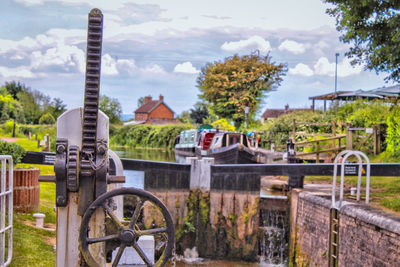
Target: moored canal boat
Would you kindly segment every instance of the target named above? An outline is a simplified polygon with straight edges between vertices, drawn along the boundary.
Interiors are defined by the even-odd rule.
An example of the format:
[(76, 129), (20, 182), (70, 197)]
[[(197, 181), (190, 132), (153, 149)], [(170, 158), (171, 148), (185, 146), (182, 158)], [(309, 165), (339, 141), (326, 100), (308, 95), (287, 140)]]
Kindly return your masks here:
[(254, 152), (250, 147), (248, 139), (246, 135), (242, 133), (234, 132), (223, 132), (203, 131), (201, 134), (199, 142), (201, 142), (199, 146), (196, 150), (196, 155), (204, 157), (213, 157), (215, 160), (215, 164), (238, 164), (257, 163), (257, 158)]
[(187, 130), (183, 131), (176, 137), (175, 142), (175, 155), (190, 157), (196, 156), (195, 149), (197, 145), (198, 134), (197, 130), (191, 129), (193, 130)]

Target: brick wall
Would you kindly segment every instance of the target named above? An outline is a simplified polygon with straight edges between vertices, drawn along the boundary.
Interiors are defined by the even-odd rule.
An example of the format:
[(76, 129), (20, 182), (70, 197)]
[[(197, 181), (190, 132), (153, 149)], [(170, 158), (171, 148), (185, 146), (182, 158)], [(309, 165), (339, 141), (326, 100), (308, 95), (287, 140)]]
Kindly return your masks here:
[(166, 106), (166, 105), (162, 103), (153, 110), (150, 114), (149, 119), (156, 118), (169, 119), (173, 119), (174, 115), (172, 111), (167, 107)]
[[(369, 206), (347, 202), (340, 210), (339, 217), (339, 266), (400, 266), (400, 216), (389, 214)], [(304, 192), (295, 191), (292, 195), (292, 206), (291, 211), (292, 215), (291, 238), (291, 254), (290, 261), (295, 262), (300, 266), (306, 265), (313, 266), (328, 266), (329, 237), (330, 198), (314, 195)]]

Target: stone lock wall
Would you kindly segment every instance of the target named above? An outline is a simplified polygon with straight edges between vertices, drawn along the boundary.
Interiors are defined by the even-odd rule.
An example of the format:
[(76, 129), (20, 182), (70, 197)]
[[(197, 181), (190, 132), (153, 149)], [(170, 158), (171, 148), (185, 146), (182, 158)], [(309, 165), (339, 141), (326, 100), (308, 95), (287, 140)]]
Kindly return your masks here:
[(200, 257), (256, 261), (258, 250), (259, 202), (260, 181), (257, 175), (250, 176), (232, 169), (230, 173), (213, 167), (213, 159), (207, 159), (187, 158), (190, 164), (135, 162), (135, 169), (145, 170), (145, 189), (157, 196), (166, 206), (171, 214), (175, 224), (176, 236), (176, 252), (182, 255), (185, 249), (196, 247), (199, 253)]
[[(392, 215), (369, 206), (347, 202), (340, 210), (339, 215), (339, 266), (399, 266), (400, 260), (400, 216)], [(328, 266), (329, 262), (329, 242), (330, 212), (331, 202), (330, 197), (318, 196), (305, 192), (294, 190), (292, 194), (291, 219), (291, 235), (290, 262), (292, 266)]]

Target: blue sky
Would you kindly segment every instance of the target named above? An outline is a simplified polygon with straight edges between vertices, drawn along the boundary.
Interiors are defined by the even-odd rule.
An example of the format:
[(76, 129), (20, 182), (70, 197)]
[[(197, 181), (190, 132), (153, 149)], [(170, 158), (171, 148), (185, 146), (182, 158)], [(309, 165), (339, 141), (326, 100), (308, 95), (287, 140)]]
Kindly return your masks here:
[(167, 104), (178, 114), (193, 107), (198, 98), (199, 91), (196, 85), (199, 70), (209, 62), (220, 61), (235, 54), (249, 54), (258, 49), (262, 55), (269, 53), (274, 62), (287, 64), (289, 71), (276, 91), (266, 94), (260, 113), (266, 108), (282, 108), (286, 103), (291, 107), (307, 107), (311, 105), (308, 97), (334, 91), (335, 53), (340, 53), (338, 65), (338, 90), (373, 89), (384, 85), (384, 75), (377, 75), (373, 72), (365, 71), (362, 66), (351, 67), (344, 54), (348, 50), (348, 46), (339, 42), (339, 34), (335, 29), (335, 20), (324, 13), (328, 5), (318, 0), (249, 0), (245, 1), (227, 0), (210, 1), (149, 0), (0, 0), (0, 84), (14, 79), (54, 97), (60, 97), (69, 108), (81, 106), (83, 102), (83, 95), (87, 18), (88, 12), (94, 7), (100, 8), (104, 15), (104, 25), (101, 93), (118, 99), (125, 114), (133, 112), (137, 107), (138, 98), (149, 94), (156, 98), (162, 93)]

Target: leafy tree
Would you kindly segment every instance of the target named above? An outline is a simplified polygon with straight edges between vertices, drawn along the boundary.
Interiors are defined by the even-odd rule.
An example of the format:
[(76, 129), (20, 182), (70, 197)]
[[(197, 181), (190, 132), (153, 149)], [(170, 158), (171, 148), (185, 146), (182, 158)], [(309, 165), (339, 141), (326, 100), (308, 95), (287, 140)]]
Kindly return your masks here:
[(99, 109), (105, 113), (109, 118), (110, 123), (120, 123), (120, 118), (122, 113), (122, 109), (120, 104), (118, 100), (115, 98), (111, 98), (107, 96), (101, 94), (99, 104)]
[(336, 18), (337, 30), (343, 33), (340, 38), (342, 42), (351, 44), (352, 46), (346, 54), (349, 58), (353, 58), (352, 64), (366, 63), (366, 68), (378, 72), (388, 72), (387, 80), (400, 81), (400, 54), (399, 52), (400, 38), (399, 30), (400, 26), (400, 2), (393, 0), (380, 1), (372, 0), (355, 1), (347, 0), (324, 0), (336, 6), (333, 8), (327, 9), (327, 13), (331, 16)]
[(194, 105), (194, 109), (190, 109), (190, 119), (195, 123), (202, 124), (204, 121), (209, 115), (208, 108), (206, 104), (202, 102), (198, 102)]
[(255, 112), (258, 108), (264, 93), (273, 90), (278, 85), (286, 71), (286, 67), (282, 64), (277, 65), (271, 62), (271, 56), (249, 55), (241, 56), (235, 55), (226, 59), (222, 62), (216, 62), (207, 64), (201, 71), (197, 81), (201, 93), (199, 97), (211, 104), (210, 107), (215, 115), (234, 121), (237, 127), (244, 121), (245, 114), (245, 107), (248, 106), (250, 110), (250, 114), (254, 116)]
[(189, 111), (184, 111), (175, 119), (178, 119), (180, 122), (185, 123), (191, 123), (191, 115)]
[(225, 119), (220, 119), (210, 124), (216, 129), (218, 129), (228, 131), (235, 131), (235, 127), (231, 124)]
[(4, 122), (11, 118), (12, 119), (14, 119), (19, 122), (25, 122), (24, 114), (22, 112), (22, 107), (20, 103), (16, 100), (9, 94), (0, 94), (0, 122)]
[(56, 121), (54, 117), (49, 113), (47, 113), (45, 114), (40, 117), (39, 124), (54, 124)]
[(23, 111), (24, 116), (26, 119), (27, 123), (31, 124), (35, 124), (39, 123), (39, 120), (43, 113), (40, 107), (37, 103), (34, 97), (28, 90), (21, 92), (18, 95), (20, 104), (23, 106)]
[(138, 108), (144, 104), (144, 99), (145, 101), (144, 97), (140, 97), (138, 100), (137, 105)]
[(8, 93), (9, 94), (14, 98), (12, 99), (19, 100), (18, 95), (21, 92), (25, 91), (26, 89), (25, 85), (20, 83), (21, 82), (16, 83), (15, 81), (10, 81), (12, 82), (6, 82), (4, 87)]
[(51, 114), (55, 115), (54, 116), (54, 118), (58, 118), (62, 113), (66, 111), (66, 106), (60, 98), (54, 98), (52, 102), (51, 103)]

